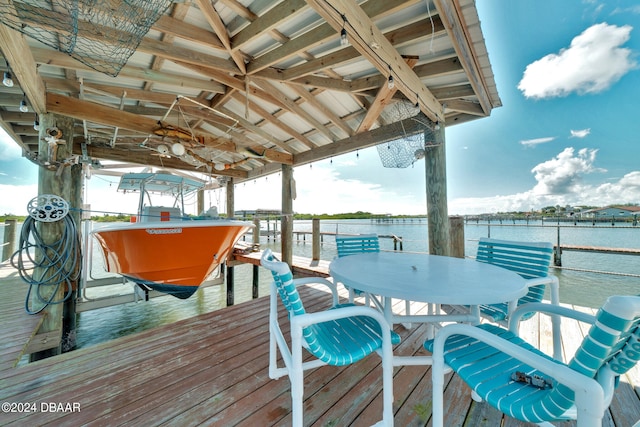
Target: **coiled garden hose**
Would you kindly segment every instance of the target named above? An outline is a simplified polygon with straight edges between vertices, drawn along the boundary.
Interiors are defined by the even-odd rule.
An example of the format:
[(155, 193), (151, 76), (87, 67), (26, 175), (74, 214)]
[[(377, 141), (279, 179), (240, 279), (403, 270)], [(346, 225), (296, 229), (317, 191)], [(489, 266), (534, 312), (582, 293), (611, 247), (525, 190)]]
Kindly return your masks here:
[[(71, 297), (73, 290), (73, 282), (77, 281), (80, 276), (80, 242), (75, 222), (68, 212), (68, 205), (61, 197), (50, 195), (43, 195), (31, 201), (28, 208), (30, 214), (26, 219), (21, 230), (18, 249), (11, 257), (11, 265), (19, 271), (20, 276), (29, 286), (25, 302), (25, 310), (30, 314), (39, 313), (49, 305), (63, 303)], [(56, 241), (49, 244), (45, 243), (38, 226), (38, 221), (47, 222), (63, 221), (61, 237)], [(61, 286), (66, 286), (65, 294), (62, 299), (56, 297)], [(42, 304), (40, 308), (33, 308), (32, 304)], [(31, 302), (32, 293), (36, 296)]]

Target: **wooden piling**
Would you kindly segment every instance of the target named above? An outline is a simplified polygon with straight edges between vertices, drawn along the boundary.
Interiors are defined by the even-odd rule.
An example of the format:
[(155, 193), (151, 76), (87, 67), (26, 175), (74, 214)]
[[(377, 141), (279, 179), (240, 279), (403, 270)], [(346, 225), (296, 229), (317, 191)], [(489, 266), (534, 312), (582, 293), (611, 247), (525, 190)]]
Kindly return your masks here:
[(294, 190), (293, 171), (293, 166), (284, 164), (282, 166), (282, 199), (281, 236), (281, 246), (282, 260), (290, 265), (291, 265), (293, 257), (292, 243), (293, 239), (293, 194)]
[[(63, 162), (72, 155), (74, 128), (74, 119), (50, 114), (42, 114), (40, 118), (40, 137), (38, 161), (44, 166), (39, 167), (38, 184), (39, 195), (46, 194), (53, 194), (65, 199), (71, 208), (82, 207), (81, 191), (82, 169), (81, 165), (67, 165)], [(64, 303), (48, 304), (44, 310), (45, 314), (44, 319), (39, 329), (38, 334), (54, 333), (61, 338), (58, 347), (31, 354), (31, 360), (39, 360), (75, 348), (75, 305), (77, 281), (70, 284), (74, 289), (70, 296)], [(63, 236), (65, 223), (61, 221), (46, 223), (38, 223), (39, 231), (45, 244), (50, 244), (58, 240)], [(61, 283), (50, 290), (56, 295), (47, 295), (48, 289), (43, 290), (39, 293), (46, 299), (50, 298), (54, 301), (64, 301), (67, 283)], [(76, 224), (80, 224), (80, 210), (69, 212)], [(37, 307), (41, 303), (33, 293), (31, 302)], [(36, 271), (33, 276), (46, 278), (42, 271)], [(44, 256), (38, 248), (36, 254), (36, 260)]]
[(440, 124), (440, 128), (432, 132), (427, 130), (424, 134), (425, 138), (425, 165), (428, 230), (429, 253), (435, 255), (449, 255), (449, 225), (447, 203), (446, 172), (445, 139), (444, 124)]
[(453, 216), (449, 218), (450, 230), (450, 256), (464, 258), (465, 254), (464, 239), (464, 222), (463, 217), (459, 216)]
[(321, 248), (320, 241), (320, 220), (317, 218), (313, 218), (312, 221), (312, 260), (316, 261), (320, 260), (320, 252)]
[(3, 243), (2, 258), (0, 261), (1, 263), (10, 258), (14, 250), (16, 241), (16, 219), (6, 219), (5, 222)]

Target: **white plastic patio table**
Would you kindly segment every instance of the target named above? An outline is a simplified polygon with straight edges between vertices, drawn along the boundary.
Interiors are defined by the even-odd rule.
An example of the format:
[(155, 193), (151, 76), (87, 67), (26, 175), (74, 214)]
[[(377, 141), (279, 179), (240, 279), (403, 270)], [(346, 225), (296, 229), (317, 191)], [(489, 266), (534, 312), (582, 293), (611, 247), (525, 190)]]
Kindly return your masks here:
[[(513, 307), (527, 291), (526, 282), (521, 276), (514, 272), (497, 266), (468, 259), (414, 253), (380, 252), (353, 255), (337, 258), (332, 261), (329, 268), (331, 276), (337, 281), (354, 288), (384, 298), (383, 308), (385, 317), (390, 324), (405, 323), (437, 323), (445, 321), (480, 323), (479, 304), (499, 303), (508, 301)], [(392, 298), (436, 304), (467, 305), (471, 307), (470, 314), (457, 314), (397, 315), (392, 312)], [(398, 357), (395, 364), (430, 364), (430, 358), (411, 362)]]

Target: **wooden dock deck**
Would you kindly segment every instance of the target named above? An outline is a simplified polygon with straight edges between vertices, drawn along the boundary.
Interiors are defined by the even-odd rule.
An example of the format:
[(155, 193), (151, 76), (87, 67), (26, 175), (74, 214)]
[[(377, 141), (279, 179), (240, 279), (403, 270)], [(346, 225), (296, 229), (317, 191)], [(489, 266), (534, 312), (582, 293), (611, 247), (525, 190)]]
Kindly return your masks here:
[(57, 346), (58, 341), (41, 336), (35, 336), (43, 319), (43, 314), (29, 315), (25, 313), (25, 299), (27, 291), (27, 286), (19, 276), (18, 272), (8, 262), (0, 263), (0, 290), (2, 297), (0, 301), (0, 336), (2, 340), (0, 344), (0, 376), (7, 370), (15, 367), (23, 356), (33, 352)]
[[(251, 301), (22, 366), (0, 371), (0, 401), (18, 404), (30, 403), (33, 412), (0, 412), (0, 425), (39, 425), (74, 426), (80, 425), (173, 426), (290, 426), (290, 384), (287, 377), (272, 381), (268, 376), (268, 297), (262, 297)], [(340, 368), (326, 366), (307, 372), (305, 376), (305, 426), (367, 426), (380, 419), (382, 409), (380, 358), (372, 356), (354, 365)], [(395, 426), (430, 426), (431, 402), (431, 369), (422, 365), (395, 368), (394, 378)], [(445, 393), (445, 423), (449, 426), (498, 426), (522, 427), (528, 425), (502, 415), (484, 403), (472, 402), (468, 388), (454, 375), (449, 375)], [(640, 370), (636, 368), (622, 378), (603, 426), (630, 427), (640, 419)], [(427, 328), (420, 326), (409, 330), (396, 326), (403, 341), (393, 350), (400, 355), (427, 354), (422, 346)], [(523, 323), (524, 336), (544, 349), (549, 347), (550, 333), (547, 323), (535, 318)], [(573, 350), (587, 330), (576, 322), (563, 322), (563, 344), (567, 353)], [(301, 292), (309, 311), (325, 308), (329, 302), (326, 292), (306, 286)], [(412, 312), (425, 310), (424, 304), (413, 303)], [(561, 423), (560, 426), (571, 426), (575, 423)]]

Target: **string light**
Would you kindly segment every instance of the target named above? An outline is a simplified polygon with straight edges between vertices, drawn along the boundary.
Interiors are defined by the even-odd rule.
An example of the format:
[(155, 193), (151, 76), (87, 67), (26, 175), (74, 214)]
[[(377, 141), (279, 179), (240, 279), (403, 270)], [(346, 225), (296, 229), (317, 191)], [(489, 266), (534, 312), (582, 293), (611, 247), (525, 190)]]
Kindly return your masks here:
[(5, 71), (3, 77), (3, 84), (7, 87), (13, 87), (14, 83), (12, 77), (12, 75), (10, 71)]
[(23, 94), (23, 98), (20, 103), (19, 107), (20, 111), (25, 113), (28, 112), (28, 108), (26, 98), (26, 94)]
[(388, 89), (392, 90), (395, 86), (394, 78), (393, 78), (391, 66), (389, 65), (388, 64), (389, 74), (387, 85)]
[(346, 21), (346, 17), (343, 13), (341, 16), (343, 20), (343, 25), (340, 34), (340, 43), (342, 46), (346, 46), (349, 44), (347, 36), (347, 32), (345, 28)]
[[(344, 45), (348, 44), (347, 33), (346, 27), (350, 25), (345, 14), (339, 12), (337, 8), (328, 2), (327, 4), (334, 12), (339, 13), (343, 21), (342, 28), (340, 32), (341, 37), (340, 44)], [(389, 74), (387, 82), (387, 86), (389, 90), (393, 89), (395, 86), (395, 80), (393, 76), (393, 71), (390, 64), (387, 64), (389, 70)], [(432, 38), (431, 43), (433, 43), (433, 37), (435, 32), (434, 28), (433, 19), (429, 10), (429, 17), (432, 22)], [(414, 105), (416, 108), (420, 108), (420, 99), (416, 91), (416, 101)], [(357, 31), (352, 36), (364, 43), (364, 40)], [(383, 57), (374, 50), (373, 53), (379, 60), (384, 61)], [(441, 127), (437, 121), (433, 129), (437, 130)], [(372, 48), (376, 49), (379, 47), (376, 42), (375, 47), (372, 43)], [(432, 46), (430, 49), (433, 52)]]
[(39, 131), (40, 127), (38, 116), (37, 113), (35, 116), (33, 128), (35, 129), (33, 130)]

